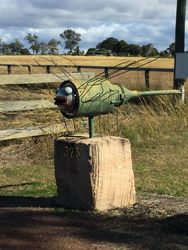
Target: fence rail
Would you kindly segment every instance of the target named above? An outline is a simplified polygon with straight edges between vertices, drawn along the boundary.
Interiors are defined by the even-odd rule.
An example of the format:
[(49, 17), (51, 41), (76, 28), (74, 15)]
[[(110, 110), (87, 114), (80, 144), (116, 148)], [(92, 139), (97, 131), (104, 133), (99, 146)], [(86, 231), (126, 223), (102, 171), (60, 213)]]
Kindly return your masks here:
[(0, 112), (3, 113), (11, 112), (24, 111), (40, 109), (52, 109), (56, 108), (56, 106), (52, 101), (46, 100), (33, 100), (31, 101), (6, 101), (0, 102)]
[(57, 134), (66, 131), (62, 124), (56, 124), (56, 125), (37, 127), (19, 128), (5, 130), (1, 130), (0, 133), (0, 141), (5, 141), (15, 139), (19, 139), (29, 137), (39, 136), (44, 135)]
[(62, 74), (64, 73), (58, 74), (37, 74), (29, 75), (31, 74), (12, 75), (0, 75), (0, 85), (10, 85), (17, 84), (15, 85), (30, 84), (36, 84), (49, 83), (47, 84), (54, 83), (60, 83), (65, 80), (67, 80), (71, 78), (82, 79), (87, 79), (93, 77), (94, 77), (95, 74), (91, 72), (85, 73), (87, 72), (82, 72), (84, 73), (72, 73)]

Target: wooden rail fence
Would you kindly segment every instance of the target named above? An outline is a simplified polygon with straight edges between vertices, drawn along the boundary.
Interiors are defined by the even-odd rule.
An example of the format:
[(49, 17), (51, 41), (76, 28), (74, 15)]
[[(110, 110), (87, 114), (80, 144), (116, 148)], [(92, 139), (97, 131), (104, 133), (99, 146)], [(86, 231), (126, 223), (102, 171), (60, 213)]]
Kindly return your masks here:
[[(58, 65), (59, 70), (60, 69), (67, 68), (76, 68), (77, 72), (82, 72), (82, 70), (87, 69), (100, 69), (104, 71), (105, 78), (107, 78), (108, 80), (110, 70), (125, 71), (140, 71), (144, 72), (145, 78), (145, 85), (149, 90), (150, 84), (150, 72), (169, 72), (173, 73), (174, 72), (174, 68), (155, 68), (143, 67), (123, 66), (105, 66), (79, 65), (63, 65), (62, 64)], [(0, 64), (0, 66), (4, 66), (7, 67), (7, 74), (9, 75), (13, 74), (13, 68), (16, 67), (20, 66), (26, 68), (27, 68), (28, 74), (32, 74), (32, 70), (33, 72), (36, 67), (39, 67), (39, 65), (35, 64), (32, 65), (24, 64), (19, 65), (15, 64)], [(47, 74), (51, 74), (54, 67), (57, 67), (57, 65), (49, 64), (42, 64), (41, 67), (45, 70)]]
[[(14, 85), (41, 84), (45, 83), (47, 84), (56, 83), (60, 83), (65, 80), (69, 79), (72, 77), (78, 79), (88, 79), (94, 77), (94, 73), (83, 73), (82, 74), (78, 73), (72, 73), (68, 76), (65, 74), (44, 74), (12, 75), (0, 75), (0, 86), (5, 85)], [(52, 134), (56, 133), (65, 132), (65, 127), (61, 124), (57, 124), (55, 125), (39, 127), (35, 127), (19, 128), (4, 130), (0, 130), (0, 141), (29, 137), (44, 135)], [(53, 101), (47, 100), (42, 100), (20, 101), (11, 101), (5, 100), (7, 101), (0, 101), (0, 114), (6, 114), (10, 112), (24, 111), (40, 109), (52, 109), (56, 108)]]

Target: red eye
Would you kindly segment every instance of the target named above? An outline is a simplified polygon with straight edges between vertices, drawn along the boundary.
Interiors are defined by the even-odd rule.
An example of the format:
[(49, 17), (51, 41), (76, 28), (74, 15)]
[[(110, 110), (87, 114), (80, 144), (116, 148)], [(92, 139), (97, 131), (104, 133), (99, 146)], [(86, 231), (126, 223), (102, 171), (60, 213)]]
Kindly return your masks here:
[(67, 98), (64, 96), (56, 96), (55, 99), (55, 104), (58, 105), (65, 105), (67, 102)]
[(56, 94), (55, 100), (55, 104), (58, 105), (59, 108), (65, 117), (69, 118), (73, 116), (77, 111), (79, 103), (78, 92), (75, 86), (72, 82), (68, 81), (64, 81), (60, 86)]

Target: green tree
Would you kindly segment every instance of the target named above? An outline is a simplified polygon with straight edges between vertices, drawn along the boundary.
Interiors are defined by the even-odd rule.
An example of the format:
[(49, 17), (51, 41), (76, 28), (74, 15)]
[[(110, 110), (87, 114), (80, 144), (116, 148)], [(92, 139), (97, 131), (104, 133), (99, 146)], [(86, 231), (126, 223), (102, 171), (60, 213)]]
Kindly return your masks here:
[(119, 41), (115, 44), (113, 48), (113, 52), (114, 52), (118, 55), (126, 55), (126, 57), (129, 53), (129, 45), (124, 40), (120, 40), (122, 41)]
[(129, 44), (129, 51), (131, 56), (140, 56), (141, 54), (141, 47), (138, 45), (133, 44)]
[(161, 57), (168, 57), (169, 55), (167, 50), (163, 50), (165, 51), (161, 51), (160, 54)]
[(113, 50), (115, 46), (119, 41), (118, 39), (111, 37), (108, 38), (97, 44), (96, 48), (99, 49), (104, 48), (102, 49), (111, 50), (113, 52), (115, 51)]
[(14, 42), (10, 43), (9, 45), (10, 51), (11, 49), (11, 54), (13, 54), (17, 55), (21, 54), (21, 50), (25, 47), (24, 46), (18, 39), (15, 39)]
[(79, 46), (78, 45), (74, 50), (73, 54), (75, 55), (79, 55), (83, 52), (81, 52)]
[(78, 45), (81, 40), (81, 36), (80, 34), (75, 32), (74, 30), (68, 29), (66, 30), (62, 33), (61, 32), (60, 36), (64, 41), (65, 45), (65, 49), (69, 49), (69, 52), (72, 53), (74, 48)]
[(154, 56), (159, 55), (159, 53), (157, 49), (150, 43), (151, 44), (143, 45), (141, 48), (141, 55), (146, 57), (148, 56), (152, 57), (150, 56)]
[(5, 55), (11, 55), (12, 54), (11, 50), (10, 45), (4, 42), (2, 42), (2, 54)]
[(21, 55), (30, 55), (29, 49), (24, 47), (24, 48), (21, 49), (20, 52)]
[(48, 44), (44, 42), (40, 42), (40, 54), (44, 55), (48, 53)]
[(39, 52), (41, 51), (41, 45), (37, 40), (36, 43), (31, 46), (32, 49), (36, 55), (40, 53)]
[(96, 53), (96, 54), (101, 55), (107, 55), (108, 50), (105, 48), (101, 48), (97, 50)]
[(9, 43), (5, 43), (1, 37), (0, 39), (0, 54), (7, 55), (14, 55), (25, 54), (29, 54), (29, 50), (26, 48), (24, 46), (19, 40), (19, 39), (16, 38), (13, 42)]
[(86, 53), (86, 55), (95, 55), (97, 50), (96, 48), (89, 48)]
[(40, 44), (38, 40), (38, 36), (35, 34), (27, 33), (26, 37), (25, 35), (25, 40), (27, 40), (30, 45), (30, 48), (28, 49), (31, 49), (33, 53), (34, 54), (38, 54), (40, 50)]
[(174, 56), (175, 54), (175, 42), (174, 42), (172, 43), (171, 43), (167, 49), (169, 55)]
[(51, 54), (58, 54), (59, 52), (59, 48), (58, 47), (61, 43), (61, 42), (55, 39), (51, 39), (48, 43), (48, 53)]
[(0, 36), (0, 54), (2, 54), (3, 44), (3, 40)]

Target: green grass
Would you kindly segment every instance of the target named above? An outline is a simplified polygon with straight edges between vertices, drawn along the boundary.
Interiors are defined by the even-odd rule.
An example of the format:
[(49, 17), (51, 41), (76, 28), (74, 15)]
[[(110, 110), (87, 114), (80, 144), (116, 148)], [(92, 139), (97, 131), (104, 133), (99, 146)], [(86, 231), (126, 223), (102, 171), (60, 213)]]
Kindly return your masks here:
[(187, 146), (188, 136), (188, 132), (186, 131), (178, 136), (178, 133), (174, 134), (172, 132), (171, 136), (166, 138), (160, 135), (152, 140), (152, 142), (141, 143), (139, 144), (133, 145), (132, 149), (133, 155), (133, 162), (134, 170), (136, 178), (136, 185), (137, 191), (142, 192), (146, 192), (162, 194), (166, 194), (174, 196), (188, 196), (188, 187), (187, 183), (188, 175), (187, 167), (188, 163), (188, 151)]
[(187, 183), (188, 175), (188, 148), (187, 144), (188, 140), (188, 106), (178, 106), (175, 108), (170, 105), (165, 109), (159, 105), (157, 111), (149, 107), (140, 110), (136, 108), (137, 115), (134, 121), (136, 123), (124, 130), (124, 131), (132, 143), (133, 166), (136, 179), (136, 188), (138, 192), (145, 192), (161, 194), (166, 194), (174, 196), (183, 196), (188, 197), (188, 187)]
[(17, 166), (6, 168), (1, 168), (0, 171), (1, 181), (0, 190), (0, 194), (10, 196), (10, 195), (17, 196), (21, 196), (44, 197), (48, 197), (55, 196), (56, 194), (56, 190), (54, 172), (53, 165), (47, 164), (49, 165), (39, 165)]

